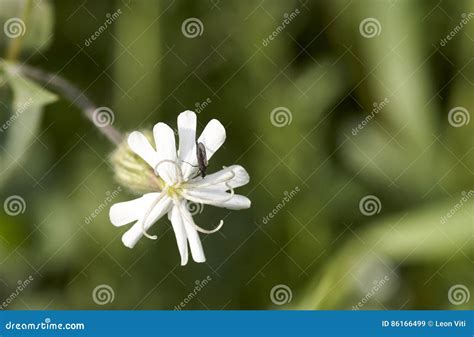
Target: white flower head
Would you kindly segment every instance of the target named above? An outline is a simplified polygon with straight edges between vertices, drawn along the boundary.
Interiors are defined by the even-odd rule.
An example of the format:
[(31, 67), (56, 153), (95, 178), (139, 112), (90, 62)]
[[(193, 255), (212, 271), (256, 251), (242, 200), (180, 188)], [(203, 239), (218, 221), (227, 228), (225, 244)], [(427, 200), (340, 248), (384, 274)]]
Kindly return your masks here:
[(223, 125), (215, 119), (210, 121), (196, 142), (196, 127), (197, 121), (196, 114), (191, 111), (185, 111), (178, 116), (179, 150), (176, 150), (175, 137), (174, 131), (165, 123), (159, 123), (154, 126), (153, 134), (156, 150), (150, 143), (143, 133), (135, 131), (128, 136), (128, 144), (131, 150), (144, 160), (154, 170), (156, 177), (156, 192), (146, 193), (141, 198), (115, 204), (110, 209), (110, 220), (114, 226), (122, 226), (134, 222), (131, 228), (121, 237), (125, 246), (133, 248), (142, 236), (154, 239), (158, 238), (146, 233), (155, 222), (166, 214), (172, 225), (181, 257), (181, 265), (186, 265), (188, 260), (188, 241), (193, 260), (200, 263), (205, 262), (205, 256), (198, 232), (207, 233), (212, 233), (220, 229), (223, 224), (222, 220), (214, 230), (206, 230), (196, 225), (187, 206), (189, 202), (211, 205), (235, 210), (250, 208), (251, 202), (247, 197), (235, 194), (233, 189), (249, 183), (249, 175), (243, 167), (236, 165), (225, 167), (220, 171), (203, 177), (199, 174), (197, 152), (197, 143), (205, 148), (206, 160), (210, 159), (225, 141), (226, 135)]

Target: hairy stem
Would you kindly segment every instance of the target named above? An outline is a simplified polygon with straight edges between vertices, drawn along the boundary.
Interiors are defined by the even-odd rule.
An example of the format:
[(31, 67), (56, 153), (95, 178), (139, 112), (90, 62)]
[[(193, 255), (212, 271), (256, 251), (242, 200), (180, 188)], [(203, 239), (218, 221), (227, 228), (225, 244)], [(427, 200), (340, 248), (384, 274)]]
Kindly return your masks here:
[(25, 65), (18, 65), (18, 69), (20, 73), (29, 78), (37, 81), (41, 83), (46, 87), (58, 93), (80, 109), (84, 114), (98, 129), (102, 133), (112, 142), (117, 145), (123, 140), (123, 135), (116, 128), (109, 124), (104, 126), (98, 126), (95, 120), (94, 113), (98, 108), (85, 94), (69, 82), (56, 74), (48, 73), (40, 69)]

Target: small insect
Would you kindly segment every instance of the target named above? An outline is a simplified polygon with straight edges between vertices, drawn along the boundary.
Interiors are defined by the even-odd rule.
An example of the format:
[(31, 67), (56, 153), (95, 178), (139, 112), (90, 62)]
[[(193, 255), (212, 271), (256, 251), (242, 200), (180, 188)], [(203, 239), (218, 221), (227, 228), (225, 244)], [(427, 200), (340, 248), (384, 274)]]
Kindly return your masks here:
[(199, 171), (202, 178), (206, 177), (206, 172), (208, 164), (208, 162), (205, 145), (204, 144), (200, 142), (196, 142), (196, 153)]

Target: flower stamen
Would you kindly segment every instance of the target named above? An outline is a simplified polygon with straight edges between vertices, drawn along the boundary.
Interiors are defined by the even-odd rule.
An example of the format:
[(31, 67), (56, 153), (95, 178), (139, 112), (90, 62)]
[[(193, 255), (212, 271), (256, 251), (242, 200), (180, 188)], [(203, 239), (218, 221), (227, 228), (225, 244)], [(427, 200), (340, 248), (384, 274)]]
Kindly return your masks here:
[(183, 216), (187, 218), (187, 222), (191, 224), (197, 231), (202, 233), (205, 234), (212, 234), (218, 231), (223, 227), (224, 223), (225, 222), (221, 219), (217, 227), (211, 230), (207, 230), (200, 227), (201, 226), (196, 225), (189, 213), (189, 212), (183, 209), (183, 204), (179, 204), (178, 208), (179, 207)]
[(153, 209), (154, 209), (164, 196), (166, 194), (167, 188), (165, 188), (153, 202), (151, 206), (150, 206), (145, 214), (141, 223), (142, 234), (146, 237), (150, 239), (155, 240), (157, 239), (157, 235), (149, 235), (146, 231), (145, 224), (147, 220)]
[(198, 203), (202, 201), (209, 203), (207, 204), (212, 204), (217, 202), (222, 203), (229, 201), (234, 197), (235, 193), (234, 188), (231, 187), (227, 181), (225, 184), (228, 188), (230, 191), (230, 195), (224, 199), (218, 200), (220, 199), (214, 199), (216, 198), (211, 199), (200, 196), (198, 197), (194, 196), (186, 191), (182, 191), (182, 195), (186, 198), (190, 200)]
[(231, 174), (231, 176), (229, 177), (222, 177), (222, 178), (215, 181), (211, 181), (202, 183), (200, 181), (194, 182), (189, 183), (188, 185), (193, 186), (199, 187), (199, 188), (203, 187), (207, 187), (216, 185), (221, 183), (225, 183), (226, 186), (230, 188), (228, 189), (232, 189), (228, 184), (230, 180), (234, 179), (236, 175), (234, 171), (230, 170), (232, 171), (227, 172)]
[(163, 164), (164, 163), (170, 163), (174, 165), (175, 167), (178, 179), (178, 183), (181, 184), (183, 181), (183, 177), (181, 169), (175, 160), (165, 159), (160, 161), (156, 164), (154, 169), (155, 175), (159, 176), (158, 170), (159, 166)]

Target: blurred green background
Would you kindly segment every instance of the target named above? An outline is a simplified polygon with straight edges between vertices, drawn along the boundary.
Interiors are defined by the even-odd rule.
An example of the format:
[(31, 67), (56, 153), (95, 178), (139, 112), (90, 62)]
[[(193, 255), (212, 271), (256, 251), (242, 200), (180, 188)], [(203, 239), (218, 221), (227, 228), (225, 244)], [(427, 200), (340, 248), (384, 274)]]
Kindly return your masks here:
[[(407, 0), (259, 1), (157, 1), (153, 0), (107, 1), (33, 1), (29, 11), (25, 0), (0, 0), (0, 23), (3, 28), (11, 17), (24, 18), (26, 33), (20, 38), (12, 38), (0, 31), (1, 56), (8, 57), (15, 39), (22, 48), (10, 61), (28, 64), (67, 79), (98, 105), (112, 108), (115, 127), (124, 132), (151, 128), (160, 120), (176, 128), (176, 116), (185, 109), (198, 110), (199, 131), (214, 117), (226, 125), (227, 141), (210, 163), (209, 172), (234, 163), (246, 167), (252, 182), (236, 191), (252, 199), (252, 208), (235, 212), (206, 206), (195, 218), (198, 224), (209, 229), (222, 217), (227, 222), (219, 233), (202, 237), (208, 262), (181, 267), (171, 223), (163, 217), (150, 232), (159, 236), (157, 241), (142, 239), (133, 250), (123, 247), (120, 237), (126, 229), (113, 227), (108, 218), (108, 207), (100, 206), (118, 188), (109, 159), (114, 147), (75, 105), (58, 95), (57, 99), (34, 85), (21, 83), (0, 64), (0, 122), (14, 121), (0, 133), (1, 183), (0, 198), (6, 212), (0, 211), (0, 302), (18, 293), (5, 309), (172, 309), (188, 298), (183, 309), (472, 309), (474, 197), (474, 121), (468, 122), (474, 111), (473, 85), (474, 81), (474, 3), (470, 1)], [(187, 18), (197, 18), (202, 25), (195, 36), (186, 36), (181, 27)], [(105, 284), (113, 296), (99, 305), (93, 298), (94, 290)], [(24, 202), (17, 215), (6, 211), (7, 199), (18, 195)], [(86, 42), (118, 9), (121, 13), (91, 44)], [(135, 197), (123, 189), (113, 202), (130, 200)], [(364, 210), (363, 199), (369, 195), (375, 209)], [(286, 194), (296, 189), (300, 191), (281, 207)], [(19, 283), (31, 276), (34, 280), (18, 292)], [(99, 208), (98, 216), (88, 222), (87, 217)], [(272, 219), (264, 219), (275, 209), (279, 210)], [(29, 94), (39, 98), (28, 104)]]

